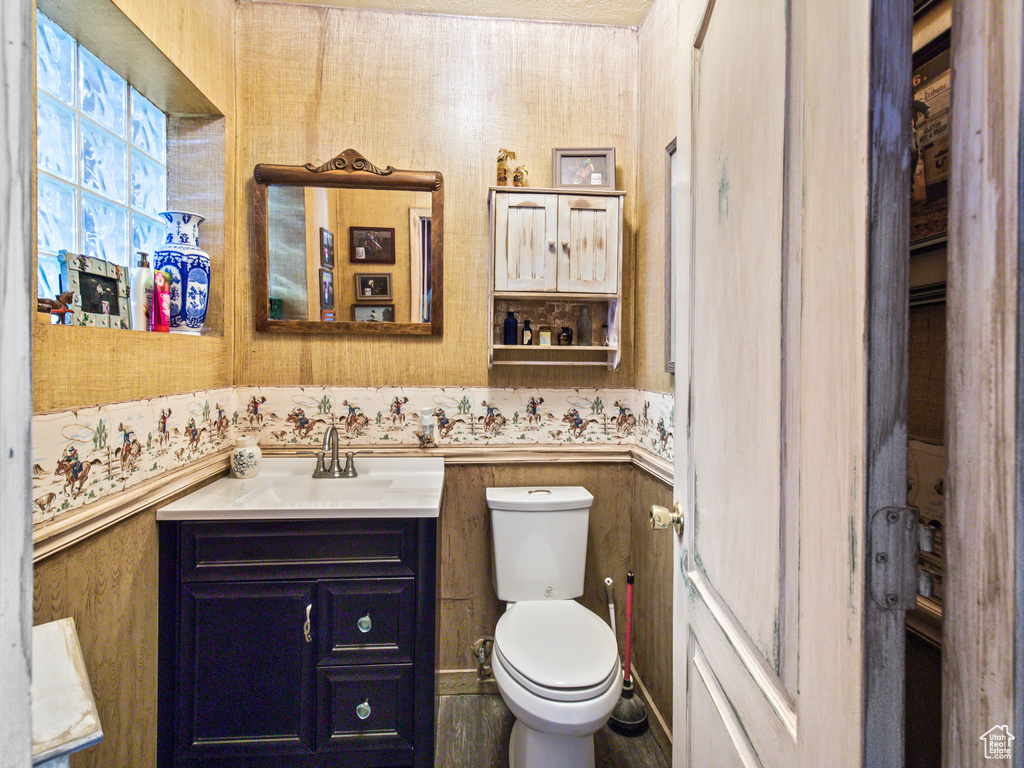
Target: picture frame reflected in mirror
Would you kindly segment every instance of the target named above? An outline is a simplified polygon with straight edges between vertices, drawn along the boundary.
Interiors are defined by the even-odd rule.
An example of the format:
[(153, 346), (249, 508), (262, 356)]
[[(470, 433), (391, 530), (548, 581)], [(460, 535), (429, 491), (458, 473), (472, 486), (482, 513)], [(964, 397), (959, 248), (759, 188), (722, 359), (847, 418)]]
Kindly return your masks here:
[(395, 228), (369, 227), (349, 227), (350, 235), (350, 263), (396, 264), (395, 247)]
[(320, 277), (320, 301), (321, 309), (334, 309), (334, 276), (332, 271), (327, 269), (319, 269)]
[(360, 305), (352, 304), (352, 322), (394, 322), (395, 318), (394, 310), (395, 304), (366, 304)]
[(390, 273), (357, 273), (354, 275), (355, 281), (355, 293), (357, 301), (380, 301), (393, 298), (392, 293), (392, 277)]

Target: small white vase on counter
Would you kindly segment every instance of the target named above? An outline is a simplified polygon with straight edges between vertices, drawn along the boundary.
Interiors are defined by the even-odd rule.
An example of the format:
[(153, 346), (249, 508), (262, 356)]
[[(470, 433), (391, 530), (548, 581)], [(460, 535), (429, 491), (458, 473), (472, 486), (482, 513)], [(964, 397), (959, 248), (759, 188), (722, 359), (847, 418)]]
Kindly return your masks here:
[(231, 456), (231, 471), (233, 476), (240, 479), (249, 479), (254, 477), (258, 474), (262, 457), (262, 452), (258, 444), (257, 438), (252, 436), (246, 436), (236, 438)]

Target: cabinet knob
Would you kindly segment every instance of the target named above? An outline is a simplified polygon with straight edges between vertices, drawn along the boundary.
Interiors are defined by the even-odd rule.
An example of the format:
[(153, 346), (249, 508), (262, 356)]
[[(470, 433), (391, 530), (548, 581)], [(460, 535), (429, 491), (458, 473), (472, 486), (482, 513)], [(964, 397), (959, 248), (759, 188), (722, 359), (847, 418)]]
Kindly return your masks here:
[(372, 622), (371, 618), (368, 614), (358, 619), (357, 624), (359, 631), (365, 634), (371, 631), (372, 627)]
[(361, 720), (365, 720), (369, 718), (371, 714), (371, 709), (368, 699), (356, 706), (356, 711), (357, 717)]
[(561, 244), (564, 250), (568, 251), (569, 249), (569, 241), (567, 240), (563, 240), (562, 239)]
[(549, 247), (554, 248), (556, 244), (556, 239), (552, 238), (548, 240), (548, 243)]
[(310, 643), (312, 639), (311, 634), (311, 616), (312, 604), (308, 604), (306, 607), (306, 616), (303, 628), (304, 637), (306, 642)]

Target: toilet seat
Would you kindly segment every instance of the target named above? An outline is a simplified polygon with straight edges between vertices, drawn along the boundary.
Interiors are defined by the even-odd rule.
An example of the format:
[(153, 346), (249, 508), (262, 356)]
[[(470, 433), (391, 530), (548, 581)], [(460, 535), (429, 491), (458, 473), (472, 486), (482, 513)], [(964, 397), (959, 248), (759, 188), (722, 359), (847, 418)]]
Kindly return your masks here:
[(616, 684), (620, 669), (616, 639), (609, 626), (592, 612), (572, 600), (526, 601), (512, 604), (498, 622), (495, 632), (495, 654), (511, 678), (536, 696), (552, 701), (577, 702), (598, 698)]

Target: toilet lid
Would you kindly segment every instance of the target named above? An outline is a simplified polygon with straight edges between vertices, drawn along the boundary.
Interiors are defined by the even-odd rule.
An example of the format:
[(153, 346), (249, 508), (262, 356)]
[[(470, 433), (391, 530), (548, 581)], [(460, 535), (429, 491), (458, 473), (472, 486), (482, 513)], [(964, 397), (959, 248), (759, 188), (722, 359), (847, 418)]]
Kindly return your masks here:
[(544, 691), (577, 689), (585, 699), (601, 694), (615, 679), (619, 663), (616, 639), (609, 626), (596, 615), (573, 600), (527, 601), (515, 603), (499, 619), (495, 632), (495, 648), (511, 675), (542, 696)]

